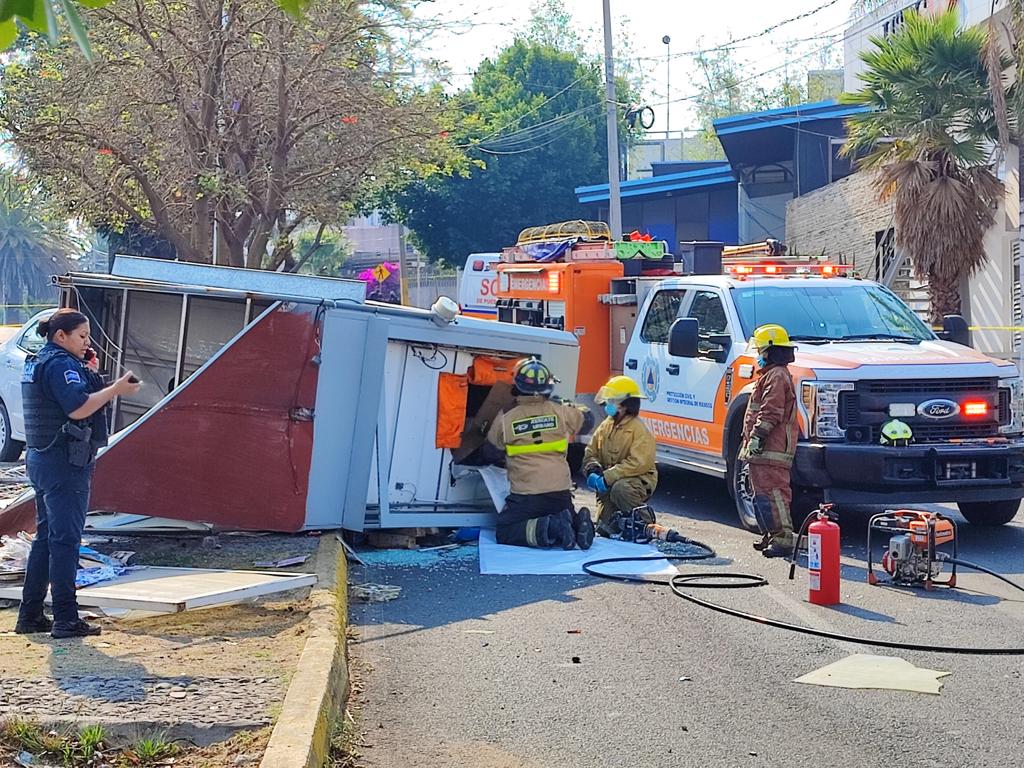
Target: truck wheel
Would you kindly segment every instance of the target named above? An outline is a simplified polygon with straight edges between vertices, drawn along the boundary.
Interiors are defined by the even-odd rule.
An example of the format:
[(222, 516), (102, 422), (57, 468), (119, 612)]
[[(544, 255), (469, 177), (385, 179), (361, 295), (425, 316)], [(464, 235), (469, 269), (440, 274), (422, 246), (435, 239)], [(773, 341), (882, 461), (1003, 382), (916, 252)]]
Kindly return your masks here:
[[(730, 494), (734, 500), (738, 516), (742, 526), (752, 532), (760, 532), (753, 509), (753, 491), (749, 478), (748, 465), (734, 454), (729, 470), (728, 487)], [(799, 530), (806, 518), (816, 512), (823, 499), (822, 493), (816, 490), (794, 487), (791, 508), (791, 516), (794, 530)]]
[(746, 530), (756, 533), (760, 530), (754, 514), (753, 501), (753, 490), (750, 482), (748, 464), (735, 456), (730, 464), (729, 483), (730, 495), (733, 497), (738, 517), (741, 524)]
[(1021, 504), (1020, 499), (1013, 499), (990, 502), (962, 502), (957, 505), (961, 513), (972, 525), (987, 526), (995, 526), (1007, 524), (1016, 516)]
[(17, 461), (21, 454), (25, 443), (13, 439), (11, 432), (11, 425), (9, 415), (3, 402), (0, 402), (0, 462), (12, 462)]

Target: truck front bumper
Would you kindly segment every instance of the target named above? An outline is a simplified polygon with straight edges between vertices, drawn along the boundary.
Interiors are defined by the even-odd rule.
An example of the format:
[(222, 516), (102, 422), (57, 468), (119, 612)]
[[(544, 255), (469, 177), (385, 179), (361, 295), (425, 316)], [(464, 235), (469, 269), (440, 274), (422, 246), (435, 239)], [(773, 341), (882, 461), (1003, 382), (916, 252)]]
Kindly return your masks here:
[(793, 471), (794, 485), (824, 491), (827, 500), (835, 502), (872, 504), (994, 501), (1024, 498), (1024, 441), (1016, 440), (1003, 443), (967, 443), (889, 448), (883, 446), (817, 443), (802, 443), (798, 446)]

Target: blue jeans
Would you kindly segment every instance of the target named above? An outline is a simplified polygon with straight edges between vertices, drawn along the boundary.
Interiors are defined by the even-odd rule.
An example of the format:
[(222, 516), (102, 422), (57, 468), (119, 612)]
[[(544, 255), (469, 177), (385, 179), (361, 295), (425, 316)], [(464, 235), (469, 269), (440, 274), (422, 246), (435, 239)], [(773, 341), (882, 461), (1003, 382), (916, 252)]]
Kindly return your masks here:
[(28, 561), (19, 618), (28, 622), (41, 617), (48, 584), (50, 589), (54, 619), (56, 624), (71, 624), (78, 620), (75, 580), (79, 559), (79, 552), (89, 501), (90, 487), (94, 464), (84, 468), (74, 467), (68, 463), (65, 445), (56, 444), (43, 449), (29, 449), (26, 461), (29, 479), (34, 489), (37, 512), (37, 532)]

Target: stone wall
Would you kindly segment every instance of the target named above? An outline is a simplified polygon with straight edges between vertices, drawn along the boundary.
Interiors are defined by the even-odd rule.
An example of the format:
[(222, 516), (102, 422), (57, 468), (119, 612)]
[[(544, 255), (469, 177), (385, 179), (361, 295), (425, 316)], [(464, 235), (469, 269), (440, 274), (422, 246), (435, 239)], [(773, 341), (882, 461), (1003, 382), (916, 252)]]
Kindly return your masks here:
[(857, 272), (866, 278), (873, 279), (877, 278), (875, 263), (876, 233), (883, 233), (892, 227), (892, 204), (880, 202), (870, 173), (860, 172), (790, 201), (786, 209), (786, 223), (787, 243), (791, 253), (816, 256), (823, 255), (832, 260), (854, 265)]

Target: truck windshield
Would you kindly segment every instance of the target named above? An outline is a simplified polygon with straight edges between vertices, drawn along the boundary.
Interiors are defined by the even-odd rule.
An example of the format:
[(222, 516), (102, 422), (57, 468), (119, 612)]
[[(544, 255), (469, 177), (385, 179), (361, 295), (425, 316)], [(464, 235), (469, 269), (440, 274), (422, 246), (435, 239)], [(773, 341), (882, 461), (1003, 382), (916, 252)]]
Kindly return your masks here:
[(768, 323), (776, 323), (783, 326), (794, 339), (806, 341), (875, 340), (883, 341), (896, 340), (914, 342), (935, 339), (933, 332), (892, 292), (877, 284), (831, 285), (802, 285), (788, 281), (783, 285), (751, 285), (732, 289), (745, 335), (749, 338), (758, 326)]

